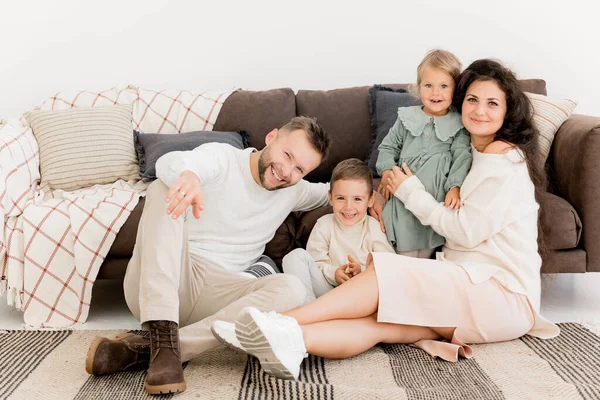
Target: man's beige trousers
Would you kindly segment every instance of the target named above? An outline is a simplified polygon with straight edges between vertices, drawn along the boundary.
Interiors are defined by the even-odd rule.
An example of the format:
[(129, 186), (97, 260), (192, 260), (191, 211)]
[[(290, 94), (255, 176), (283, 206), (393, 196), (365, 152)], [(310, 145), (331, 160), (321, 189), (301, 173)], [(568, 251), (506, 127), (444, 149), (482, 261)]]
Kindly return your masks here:
[(212, 334), (210, 328), (214, 320), (234, 321), (239, 311), (246, 306), (254, 306), (262, 310), (286, 311), (301, 305), (305, 297), (305, 289), (296, 277), (285, 274), (278, 274), (259, 279), (243, 274), (233, 273), (211, 265), (205, 265), (189, 251), (186, 219), (195, 217), (189, 211), (175, 220), (166, 213), (168, 188), (161, 180), (157, 180), (148, 187), (145, 205), (139, 226), (133, 255), (128, 265), (124, 283), (125, 298), (130, 311), (143, 323), (153, 320), (168, 320), (177, 322), (180, 327), (180, 342), (183, 362), (191, 359), (208, 350), (218, 347), (220, 343)]

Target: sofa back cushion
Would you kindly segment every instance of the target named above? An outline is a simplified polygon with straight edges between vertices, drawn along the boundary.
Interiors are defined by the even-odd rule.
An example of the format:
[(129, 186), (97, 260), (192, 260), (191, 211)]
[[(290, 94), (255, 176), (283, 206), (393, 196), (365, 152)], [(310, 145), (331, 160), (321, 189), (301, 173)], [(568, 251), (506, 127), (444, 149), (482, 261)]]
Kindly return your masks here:
[(307, 180), (325, 182), (329, 181), (332, 170), (342, 160), (354, 157), (365, 161), (371, 145), (370, 122), (368, 99), (368, 86), (325, 91), (315, 90), (300, 90), (296, 96), (296, 111), (298, 115), (315, 117), (329, 135), (331, 139), (331, 145), (328, 158), (315, 170), (307, 176)]
[(543, 95), (547, 95), (546, 84), (545, 80), (539, 79), (524, 79), (518, 81), (522, 84), (523, 91)]
[[(296, 111), (297, 115), (316, 117), (318, 121), (330, 135), (332, 142), (329, 157), (314, 171), (307, 176), (307, 180), (325, 182), (329, 181), (332, 170), (339, 162), (345, 159), (355, 157), (366, 161), (370, 153), (372, 140), (368, 96), (369, 86), (364, 86), (324, 91), (320, 90), (299, 90), (296, 96)], [(537, 79), (520, 80), (524, 91), (546, 95), (546, 84), (544, 80)], [(408, 84), (382, 84), (394, 89), (407, 89)]]
[(249, 135), (249, 145), (260, 150), (265, 146), (265, 137), (272, 129), (279, 128), (289, 122), (296, 114), (295, 95), (291, 88), (281, 88), (263, 91), (247, 91), (243, 90), (237, 91), (230, 95), (224, 103), (213, 128), (216, 131), (247, 131)]

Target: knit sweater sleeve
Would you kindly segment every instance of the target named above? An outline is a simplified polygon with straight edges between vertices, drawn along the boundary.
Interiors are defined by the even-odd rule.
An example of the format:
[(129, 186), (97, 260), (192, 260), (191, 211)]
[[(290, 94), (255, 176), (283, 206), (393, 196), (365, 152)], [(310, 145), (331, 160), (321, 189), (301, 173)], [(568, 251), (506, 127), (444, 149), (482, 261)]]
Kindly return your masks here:
[(329, 189), (329, 183), (311, 183), (305, 180), (301, 180), (296, 184), (297, 196), (297, 200), (295, 205), (293, 211), (308, 211), (328, 204), (328, 198), (327, 194)]
[(156, 163), (156, 171), (157, 177), (170, 187), (174, 185), (183, 171), (188, 170), (196, 174), (200, 179), (200, 181), (203, 186), (218, 179), (221, 174), (226, 171), (230, 159), (227, 153), (228, 149), (224, 146), (232, 147), (231, 146), (218, 143), (208, 143), (189, 151), (176, 151), (165, 154), (158, 159)]
[(466, 187), (468, 179), (472, 179), (467, 196), (462, 201), (461, 209), (455, 210), (447, 208), (426, 191), (423, 185), (417, 177), (413, 176), (404, 181), (394, 194), (420, 221), (424, 225), (429, 225), (438, 233), (448, 239), (466, 248), (473, 248), (497, 233), (510, 222), (514, 209), (517, 205), (513, 194), (522, 187), (514, 182), (516, 175), (510, 165), (503, 165), (503, 168), (480, 168), (471, 171), (465, 182)]
[(331, 227), (321, 219), (318, 220), (310, 234), (307, 244), (306, 249), (322, 272), (328, 282), (332, 285), (336, 286), (338, 285), (335, 279), (335, 272), (338, 266), (331, 265), (332, 261), (330, 256), (331, 234)]

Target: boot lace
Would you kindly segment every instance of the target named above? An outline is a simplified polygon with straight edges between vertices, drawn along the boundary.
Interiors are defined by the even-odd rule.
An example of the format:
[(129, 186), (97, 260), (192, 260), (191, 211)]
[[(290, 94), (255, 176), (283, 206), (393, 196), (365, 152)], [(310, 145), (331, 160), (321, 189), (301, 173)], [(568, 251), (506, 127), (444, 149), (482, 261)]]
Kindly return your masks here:
[(152, 333), (151, 335), (151, 339), (152, 350), (156, 351), (160, 348), (168, 348), (173, 350), (178, 351), (177, 342), (177, 327), (170, 324), (166, 325), (156, 323), (152, 323), (150, 327)]

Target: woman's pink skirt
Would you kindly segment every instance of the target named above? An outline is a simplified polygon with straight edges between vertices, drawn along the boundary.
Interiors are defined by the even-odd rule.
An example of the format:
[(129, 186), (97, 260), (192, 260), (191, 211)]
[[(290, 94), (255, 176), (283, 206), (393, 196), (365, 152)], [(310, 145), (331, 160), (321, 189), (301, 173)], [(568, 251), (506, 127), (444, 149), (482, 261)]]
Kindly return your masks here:
[(478, 284), (473, 284), (465, 270), (461, 267), (448, 261), (412, 258), (390, 253), (373, 253), (374, 264), (379, 286), (378, 322), (431, 327), (456, 328), (450, 341), (422, 340), (413, 344), (433, 355), (449, 361), (456, 361), (459, 356), (470, 358), (473, 351), (467, 344), (503, 341), (515, 339), (527, 334), (535, 324), (535, 314), (526, 296), (512, 292), (505, 288), (494, 278)]

